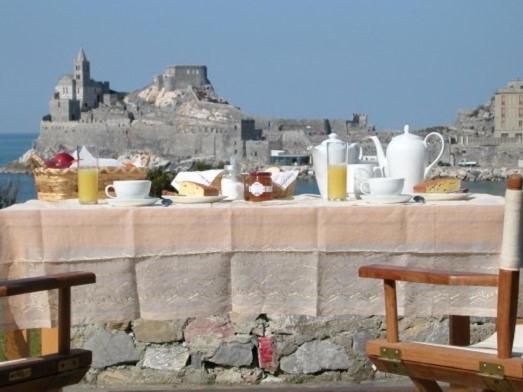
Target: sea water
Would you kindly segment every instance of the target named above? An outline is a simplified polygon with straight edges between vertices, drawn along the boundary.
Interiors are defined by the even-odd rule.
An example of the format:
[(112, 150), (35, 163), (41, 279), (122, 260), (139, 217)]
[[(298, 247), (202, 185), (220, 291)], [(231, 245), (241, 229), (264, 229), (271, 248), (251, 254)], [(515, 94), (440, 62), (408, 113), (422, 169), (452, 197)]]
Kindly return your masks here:
[[(12, 161), (18, 158), (31, 148), (33, 141), (37, 138), (38, 134), (34, 133), (8, 133), (0, 135), (0, 166), (3, 166)], [(17, 202), (23, 202), (36, 197), (36, 193), (34, 187), (34, 182), (32, 176), (27, 174), (0, 174), (0, 188), (10, 181), (18, 185), (19, 189)], [(463, 186), (467, 188), (473, 193), (485, 193), (497, 195), (503, 195), (505, 191), (505, 182), (482, 182), (464, 182)], [(311, 194), (320, 194), (314, 178), (300, 178), (297, 183), (295, 193), (300, 194), (308, 193)]]
[[(8, 163), (17, 159), (32, 147), (33, 141), (37, 138), (38, 134), (34, 133), (5, 133), (0, 135), (0, 166), (4, 166)], [(17, 202), (22, 202), (36, 197), (34, 182), (32, 176), (27, 174), (0, 174), (0, 188), (11, 182), (17, 185), (18, 189)]]

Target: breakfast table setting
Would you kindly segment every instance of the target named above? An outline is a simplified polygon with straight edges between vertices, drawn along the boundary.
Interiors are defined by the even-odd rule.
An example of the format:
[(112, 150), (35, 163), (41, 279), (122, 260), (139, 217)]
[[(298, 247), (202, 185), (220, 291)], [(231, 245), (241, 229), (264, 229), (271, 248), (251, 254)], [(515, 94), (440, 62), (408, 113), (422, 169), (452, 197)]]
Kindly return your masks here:
[[(173, 188), (179, 192), (165, 191), (160, 198), (150, 196), (151, 181), (144, 179), (117, 179), (101, 185), (89, 174), (81, 180), (80, 170), (97, 168), (89, 156), (78, 165), (77, 195), (63, 200), (33, 200), (0, 210), (0, 280), (73, 271), (91, 271), (97, 275), (97, 284), (72, 289), (72, 324), (127, 321), (138, 319), (163, 320), (214, 315), (235, 312), (253, 314), (294, 314), (320, 316), (381, 314), (384, 308), (381, 290), (371, 281), (357, 278), (358, 267), (371, 263), (384, 263), (414, 267), (495, 272), (500, 247), (504, 197), (463, 192), (455, 179), (426, 180), (426, 142), (420, 147), (406, 130), (404, 136), (417, 152), (406, 155), (403, 143), (400, 157), (408, 157), (410, 165), (394, 162), (394, 138), (389, 145), (386, 156), (378, 151), (378, 161), (364, 161), (359, 146), (341, 141), (334, 134), (312, 151), (314, 169), (320, 195), (292, 195), (297, 173), (273, 169), (243, 174), (234, 159), (224, 170), (180, 173), (173, 179)], [(447, 289), (400, 285), (398, 289), (399, 311), (421, 315), (444, 314), (489, 316), (495, 313), (495, 289), (478, 288), (464, 292), (458, 287)], [(55, 319), (57, 298), (52, 291), (13, 297), (2, 303), (5, 316), (0, 322), (3, 329), (52, 327)], [(82, 161), (82, 153), (79, 149), (77, 159)]]

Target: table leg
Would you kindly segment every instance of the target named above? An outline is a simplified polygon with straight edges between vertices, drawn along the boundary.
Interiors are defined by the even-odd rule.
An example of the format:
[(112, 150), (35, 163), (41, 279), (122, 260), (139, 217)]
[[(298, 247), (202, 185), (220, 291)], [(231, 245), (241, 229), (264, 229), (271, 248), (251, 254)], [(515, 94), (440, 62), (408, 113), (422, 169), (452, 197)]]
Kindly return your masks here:
[(58, 328), (41, 328), (41, 355), (46, 355), (56, 353), (58, 352)]

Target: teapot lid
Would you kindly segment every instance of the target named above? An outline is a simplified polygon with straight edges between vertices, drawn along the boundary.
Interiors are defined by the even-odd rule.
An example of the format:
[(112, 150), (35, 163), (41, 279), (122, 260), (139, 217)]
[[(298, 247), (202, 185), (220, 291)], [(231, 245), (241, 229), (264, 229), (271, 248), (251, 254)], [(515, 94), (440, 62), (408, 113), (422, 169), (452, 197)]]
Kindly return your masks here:
[(412, 140), (416, 140), (417, 139), (421, 140), (421, 138), (417, 135), (410, 133), (409, 130), (410, 128), (408, 124), (406, 124), (403, 129), (404, 131), (403, 133), (399, 135), (394, 137), (393, 139), (403, 139), (407, 138)]
[(341, 143), (346, 144), (340, 139), (339, 139), (336, 133), (330, 133), (328, 136), (328, 138), (321, 142), (321, 145), (324, 145), (332, 143)]

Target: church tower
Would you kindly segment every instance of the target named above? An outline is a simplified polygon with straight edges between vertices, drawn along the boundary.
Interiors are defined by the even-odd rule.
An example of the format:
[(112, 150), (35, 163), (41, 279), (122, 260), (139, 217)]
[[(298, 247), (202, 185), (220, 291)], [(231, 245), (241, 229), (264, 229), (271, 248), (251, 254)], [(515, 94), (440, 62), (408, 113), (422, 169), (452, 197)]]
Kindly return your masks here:
[(75, 61), (75, 67), (74, 78), (76, 82), (77, 86), (85, 86), (89, 84), (90, 78), (90, 65), (83, 50), (84, 49), (80, 49)]

